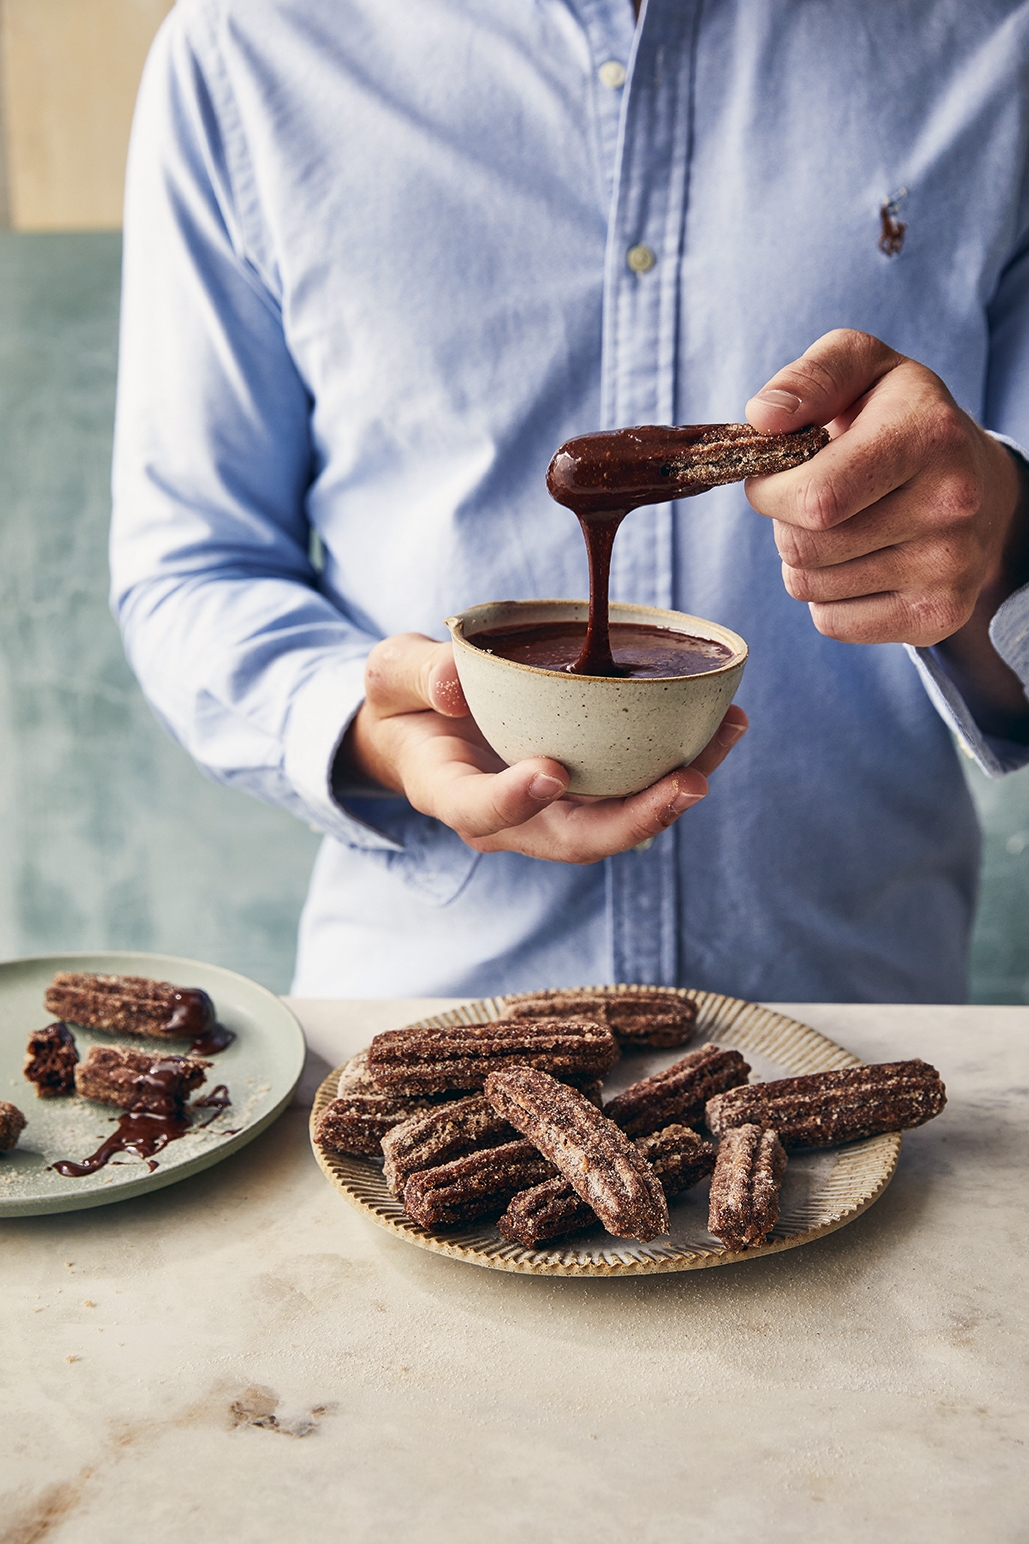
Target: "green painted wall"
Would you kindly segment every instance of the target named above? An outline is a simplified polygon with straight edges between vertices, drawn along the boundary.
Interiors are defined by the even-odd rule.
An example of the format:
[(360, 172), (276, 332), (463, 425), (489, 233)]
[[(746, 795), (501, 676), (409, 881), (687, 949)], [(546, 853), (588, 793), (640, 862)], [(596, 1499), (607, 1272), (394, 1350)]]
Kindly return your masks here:
[(120, 236), (107, 234), (30, 236), (4, 233), (0, 235), (0, 833), (0, 957), (82, 948), (151, 949), (223, 963), (283, 992), (290, 984), (296, 923), (318, 839), (286, 814), (209, 782), (155, 723), (123, 658), (119, 635), (107, 609), (106, 531), (109, 515), (109, 466), (115, 378)]
[[(26, 236), (0, 232), (0, 833), (0, 957), (82, 948), (154, 949), (224, 963), (282, 992), (289, 986), (296, 921), (318, 839), (285, 814), (207, 782), (153, 721), (128, 670), (105, 602), (110, 439), (114, 392), (120, 238), (107, 234)], [(982, 902), (974, 952), (974, 999), (986, 1002), (1029, 1002), (1029, 771), (993, 784), (968, 768), (987, 834)]]

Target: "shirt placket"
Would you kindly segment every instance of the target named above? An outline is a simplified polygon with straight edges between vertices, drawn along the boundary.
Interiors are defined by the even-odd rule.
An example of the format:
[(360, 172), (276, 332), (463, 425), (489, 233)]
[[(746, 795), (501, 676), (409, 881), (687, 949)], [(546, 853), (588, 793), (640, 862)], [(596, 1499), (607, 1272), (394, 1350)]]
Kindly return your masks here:
[[(648, 0), (642, 24), (636, 31), (622, 100), (606, 258), (602, 356), (602, 427), (674, 422), (682, 233), (688, 192), (694, 47), (700, 0)], [(627, 982), (670, 984), (677, 982), (679, 928), (675, 827), (645, 846), (606, 860), (612, 979)], [(612, 598), (668, 608), (675, 602), (673, 507), (667, 504), (634, 510), (619, 530), (612, 569)]]

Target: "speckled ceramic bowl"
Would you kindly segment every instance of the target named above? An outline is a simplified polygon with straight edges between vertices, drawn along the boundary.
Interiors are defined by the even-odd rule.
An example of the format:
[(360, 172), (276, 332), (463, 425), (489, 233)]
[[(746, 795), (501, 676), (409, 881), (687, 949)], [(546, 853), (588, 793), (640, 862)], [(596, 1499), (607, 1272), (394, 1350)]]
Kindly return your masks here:
[(540, 669), (499, 657), (471, 645), (467, 638), (484, 629), (512, 625), (587, 619), (587, 602), (570, 600), (485, 602), (446, 620), (453, 640), (458, 675), (471, 711), (489, 744), (509, 764), (541, 754), (559, 761), (571, 774), (569, 792), (587, 795), (624, 796), (649, 786), (674, 768), (689, 763), (710, 740), (737, 689), (748, 653), (745, 640), (721, 625), (679, 612), (629, 604), (611, 604), (611, 621), (665, 627), (722, 643), (733, 651), (728, 662), (717, 670), (680, 677), (630, 679), (582, 676)]

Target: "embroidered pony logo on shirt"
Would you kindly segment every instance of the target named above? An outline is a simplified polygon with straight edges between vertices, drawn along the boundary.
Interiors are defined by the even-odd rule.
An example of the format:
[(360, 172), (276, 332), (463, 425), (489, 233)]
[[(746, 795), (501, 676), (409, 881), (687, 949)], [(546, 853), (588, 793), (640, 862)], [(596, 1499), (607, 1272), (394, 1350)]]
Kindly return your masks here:
[(885, 256), (889, 258), (899, 255), (903, 248), (907, 225), (899, 219), (900, 201), (906, 196), (908, 191), (905, 187), (890, 195), (882, 204), (880, 208), (881, 229), (878, 244), (879, 251)]

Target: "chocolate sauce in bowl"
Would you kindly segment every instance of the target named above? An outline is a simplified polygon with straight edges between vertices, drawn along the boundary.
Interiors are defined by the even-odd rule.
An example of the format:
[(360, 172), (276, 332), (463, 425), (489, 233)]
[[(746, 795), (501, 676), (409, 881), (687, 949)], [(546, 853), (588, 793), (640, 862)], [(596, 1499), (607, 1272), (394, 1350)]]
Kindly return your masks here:
[[(608, 625), (608, 646), (612, 656), (612, 665), (598, 674), (635, 678), (667, 678), (705, 673), (724, 667), (732, 659), (732, 651), (723, 643), (652, 625), (616, 622)], [(499, 657), (545, 670), (584, 673), (576, 669), (588, 647), (588, 624), (575, 620), (514, 625), (481, 630), (469, 636), (468, 642)]]

